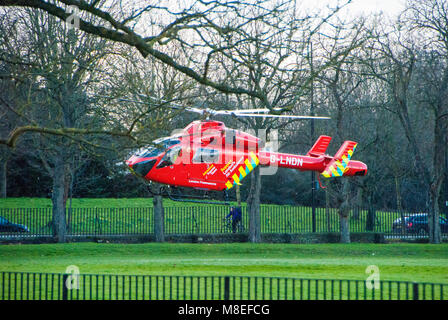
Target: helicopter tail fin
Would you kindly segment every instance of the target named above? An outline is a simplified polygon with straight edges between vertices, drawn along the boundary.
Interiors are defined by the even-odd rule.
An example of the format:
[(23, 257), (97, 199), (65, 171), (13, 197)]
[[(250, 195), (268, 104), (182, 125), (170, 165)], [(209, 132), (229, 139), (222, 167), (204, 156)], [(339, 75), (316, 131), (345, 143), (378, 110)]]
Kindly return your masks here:
[(321, 135), (310, 150), (308, 151), (307, 155), (317, 157), (321, 155), (324, 155), (332, 138), (328, 136), (322, 135)]
[(322, 174), (323, 176), (327, 178), (331, 177), (335, 177), (347, 175), (351, 175), (352, 174), (347, 174), (350, 168), (349, 163), (354, 151), (355, 151), (358, 142), (349, 141), (345, 141), (340, 148), (336, 153), (330, 163), (326, 167)]

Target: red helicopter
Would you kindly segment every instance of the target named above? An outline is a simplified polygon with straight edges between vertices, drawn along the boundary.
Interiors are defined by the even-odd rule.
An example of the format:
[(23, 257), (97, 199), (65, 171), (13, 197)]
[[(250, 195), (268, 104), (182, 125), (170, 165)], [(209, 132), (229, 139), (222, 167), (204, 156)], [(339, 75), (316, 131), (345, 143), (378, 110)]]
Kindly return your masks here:
[[(267, 151), (264, 147), (263, 141), (255, 136), (238, 130), (227, 128), (223, 122), (211, 120), (199, 120), (191, 123), (179, 134), (155, 140), (151, 146), (142, 149), (125, 162), (134, 174), (148, 181), (152, 181), (175, 187), (187, 187), (206, 190), (228, 190), (238, 184), (257, 166), (275, 166), (296, 169), (302, 171), (315, 171), (321, 173), (325, 178), (343, 176), (366, 176), (368, 167), (363, 162), (350, 160), (358, 143), (351, 141), (345, 141), (333, 157), (325, 153), (331, 140), (329, 136), (320, 136), (306, 155), (289, 154)], [(316, 117), (260, 114), (256, 114), (269, 111), (263, 108), (243, 111), (214, 111), (213, 114), (259, 117), (283, 117), (305, 119), (330, 119), (325, 117)], [(206, 111), (193, 108), (186, 110), (204, 114)]]

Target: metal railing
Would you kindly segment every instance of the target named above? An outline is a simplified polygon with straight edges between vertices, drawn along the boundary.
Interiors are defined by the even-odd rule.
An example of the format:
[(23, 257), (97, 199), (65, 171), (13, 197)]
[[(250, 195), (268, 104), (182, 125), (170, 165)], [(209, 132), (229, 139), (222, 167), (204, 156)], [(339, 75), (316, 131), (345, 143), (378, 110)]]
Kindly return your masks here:
[[(104, 235), (145, 235), (153, 233), (153, 207), (144, 208), (74, 208), (66, 210), (67, 235), (75, 236)], [(164, 207), (165, 234), (215, 234), (232, 232), (223, 220), (230, 210), (225, 206), (193, 206), (188, 207)], [(261, 233), (307, 233), (313, 230), (313, 222), (312, 211), (310, 207), (303, 207), (262, 205), (260, 211)], [(350, 220), (350, 232), (379, 232), (391, 236), (426, 237), (425, 230), (415, 229), (407, 229), (396, 221), (410, 214), (400, 212), (372, 211), (361, 209), (351, 209)], [(24, 233), (14, 231), (0, 230), (0, 236), (53, 236), (52, 208), (17, 208), (15, 209), (0, 209), (0, 216), (5, 218), (14, 223), (27, 226), (30, 232)], [(338, 209), (329, 208), (317, 208), (315, 221), (316, 227), (316, 232), (340, 232)], [(248, 215), (245, 207), (243, 207), (242, 230), (248, 230)], [(444, 235), (448, 236), (448, 225), (441, 230)]]
[(339, 280), (268, 277), (220, 276), (186, 276), (144, 275), (78, 274), (35, 273), (13, 272), (0, 272), (0, 300), (446, 300), (448, 296), (448, 284), (422, 283), (395, 281), (379, 281), (377, 287), (362, 280)]

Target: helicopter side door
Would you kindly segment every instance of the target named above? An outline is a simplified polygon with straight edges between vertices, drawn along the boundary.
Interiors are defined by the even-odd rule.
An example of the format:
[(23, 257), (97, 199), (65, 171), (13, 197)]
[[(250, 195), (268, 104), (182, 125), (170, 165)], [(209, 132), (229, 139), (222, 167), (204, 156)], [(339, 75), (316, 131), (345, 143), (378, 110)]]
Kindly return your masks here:
[(193, 152), (190, 167), (188, 171), (188, 177), (189, 181), (194, 187), (203, 188), (207, 188), (221, 190), (223, 189), (226, 181), (226, 179), (221, 170), (221, 150), (218, 148), (200, 146), (195, 150)]
[(188, 178), (187, 174), (186, 165), (183, 160), (183, 150), (180, 144), (167, 149), (159, 162), (156, 166), (154, 173), (154, 177), (157, 177), (156, 181), (166, 184), (171, 185), (176, 185), (185, 186)]

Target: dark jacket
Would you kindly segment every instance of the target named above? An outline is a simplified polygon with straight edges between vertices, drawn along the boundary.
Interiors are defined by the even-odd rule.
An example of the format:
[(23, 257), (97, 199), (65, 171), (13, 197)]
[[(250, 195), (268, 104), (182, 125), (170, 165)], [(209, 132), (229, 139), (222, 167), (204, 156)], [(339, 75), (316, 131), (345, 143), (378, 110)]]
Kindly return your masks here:
[(225, 217), (228, 218), (231, 216), (233, 221), (237, 221), (241, 220), (242, 214), (241, 208), (237, 207), (236, 207)]

